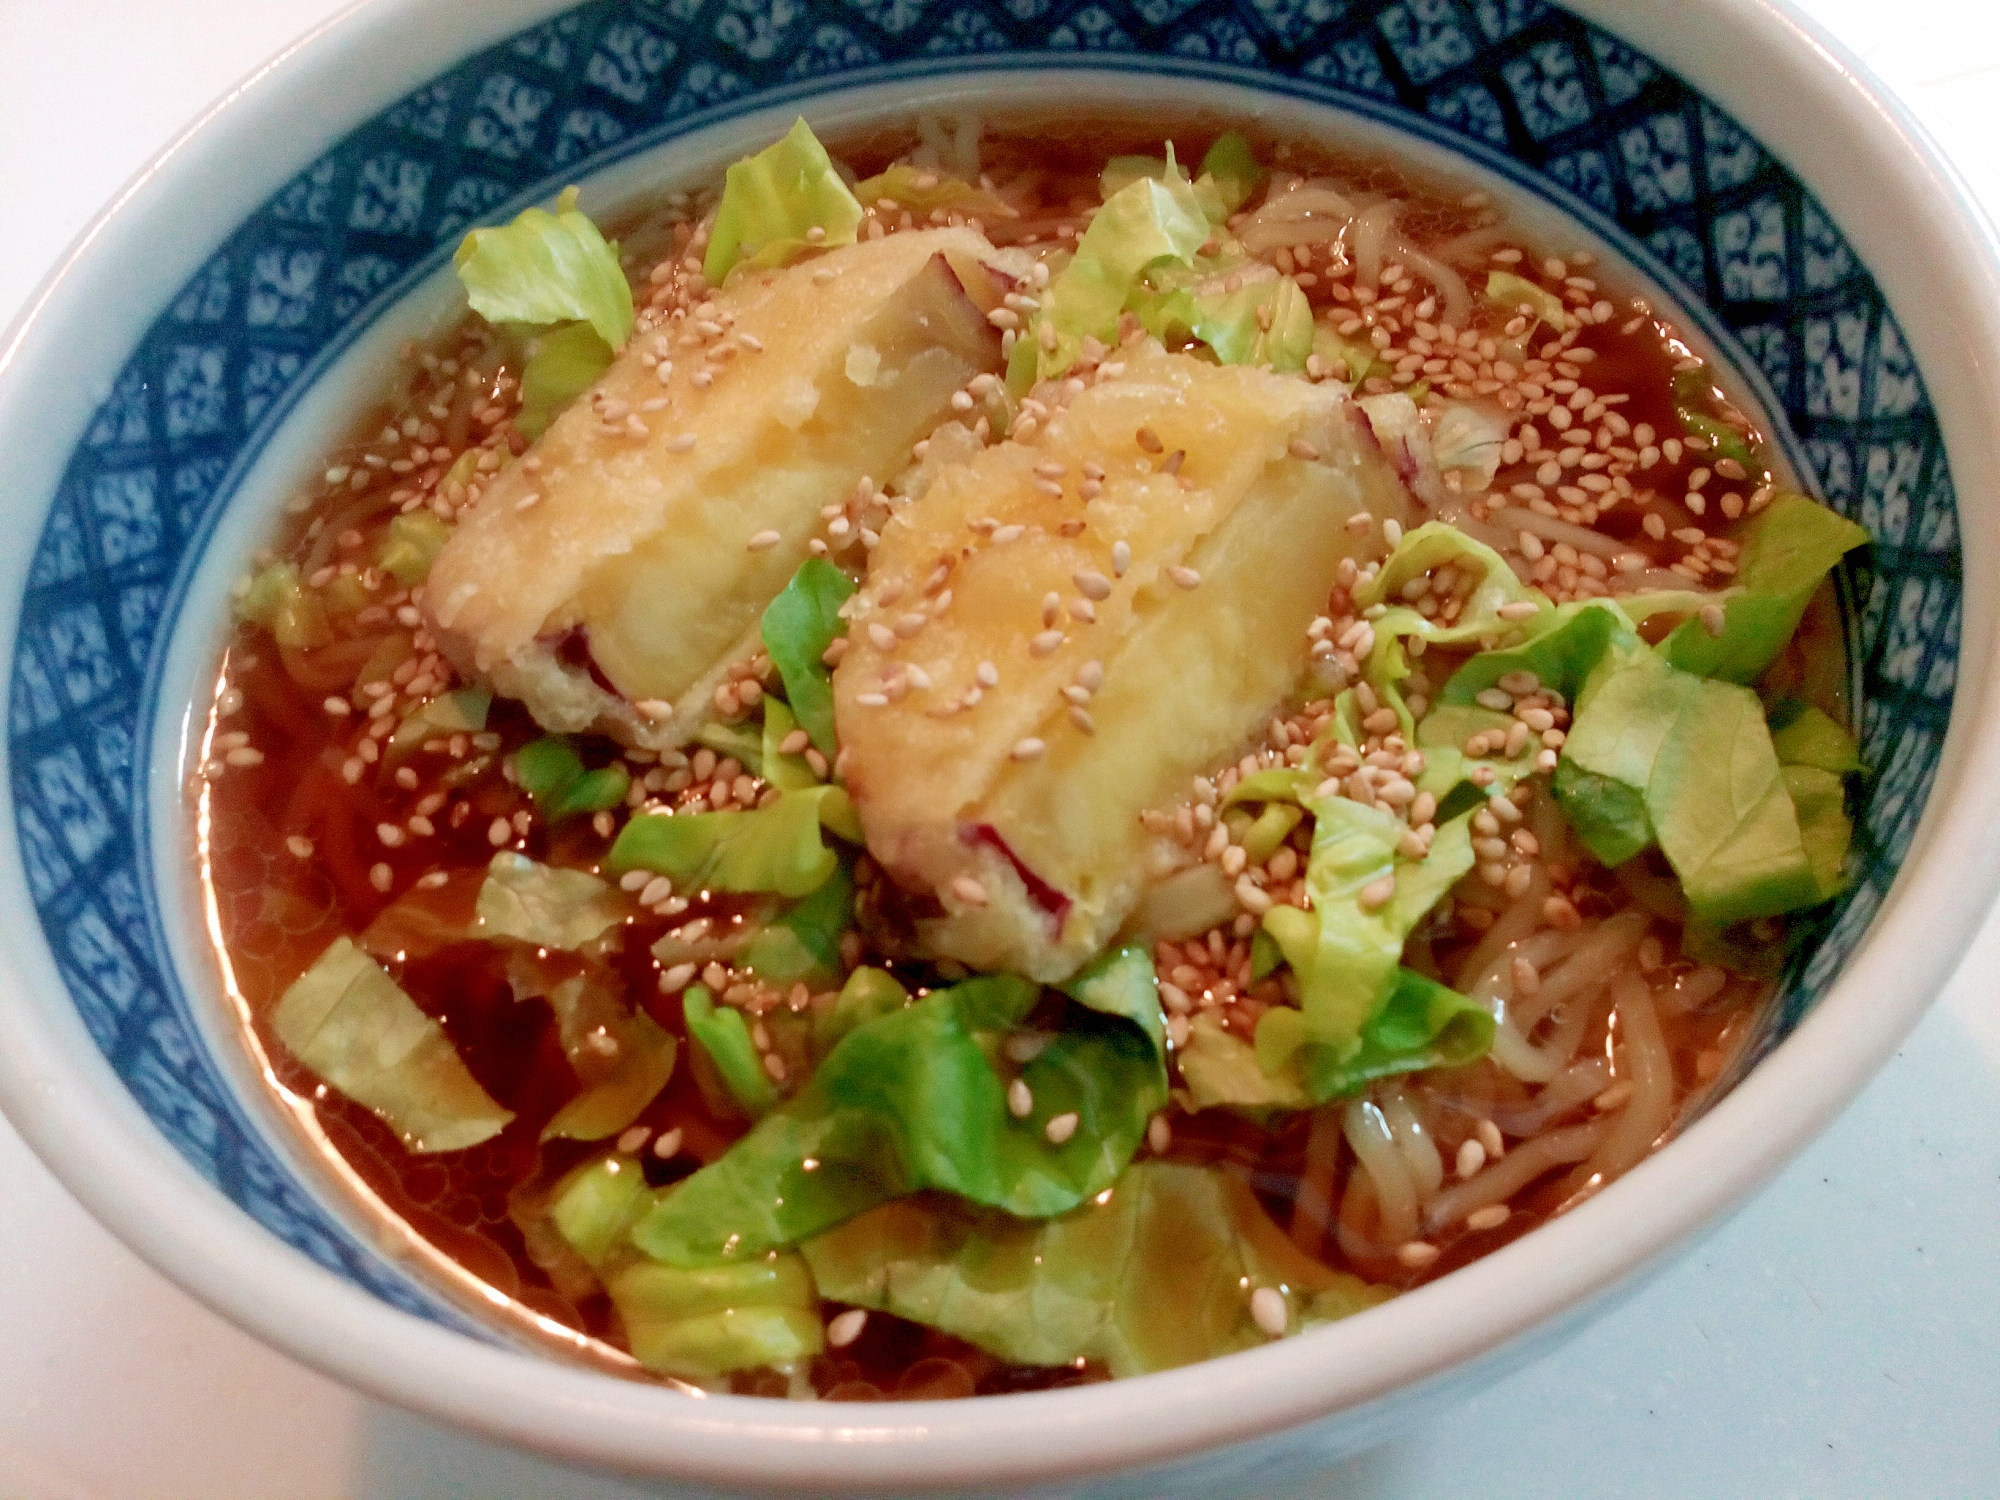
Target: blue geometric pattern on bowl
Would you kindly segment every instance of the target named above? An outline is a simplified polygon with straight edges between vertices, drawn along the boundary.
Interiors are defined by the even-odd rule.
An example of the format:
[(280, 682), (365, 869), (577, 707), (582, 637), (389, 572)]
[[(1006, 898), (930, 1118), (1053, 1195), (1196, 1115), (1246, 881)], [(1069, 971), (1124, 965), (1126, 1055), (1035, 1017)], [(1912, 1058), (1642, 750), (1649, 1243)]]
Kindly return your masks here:
[(238, 226), (145, 335), (71, 460), (34, 555), (11, 676), (12, 800), (35, 906), (80, 1017), (136, 1099), (188, 1162), (285, 1242), (394, 1303), (454, 1327), (468, 1324), (319, 1208), (254, 1128), (201, 1045), (161, 936), (138, 755), (154, 725), (160, 651), (181, 606), (180, 585), (249, 458), (314, 374), (406, 279), (437, 263), (465, 228), (625, 154), (748, 108), (845, 84), (948, 69), (1079, 66), (1218, 78), (1351, 108), (1462, 150), (1578, 214), (1670, 285), (1767, 385), (1822, 496), (1876, 537), (1872, 557), (1845, 579), (1870, 779), (1856, 830), (1857, 877), (1791, 974), (1767, 1047), (1792, 1028), (1866, 929), (1908, 845), (1939, 761), (1957, 668), (1961, 573), (1951, 475), (1919, 370), (1867, 271), (1813, 198), (1735, 122), (1649, 59), (1556, 7), (1525, 0), (595, 0), (469, 59), (358, 129)]

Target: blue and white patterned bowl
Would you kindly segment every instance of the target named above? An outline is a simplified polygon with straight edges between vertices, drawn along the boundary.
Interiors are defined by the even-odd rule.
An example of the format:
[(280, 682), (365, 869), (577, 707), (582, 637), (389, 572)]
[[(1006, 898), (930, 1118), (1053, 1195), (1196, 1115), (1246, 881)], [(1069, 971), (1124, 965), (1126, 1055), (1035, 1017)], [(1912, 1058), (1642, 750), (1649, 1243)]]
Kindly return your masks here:
[[(1078, 1495), (1214, 1492), (1300, 1474), (1518, 1357), (1737, 1201), (1799, 1147), (1885, 1058), (1948, 974), (1990, 899), (2000, 804), (2000, 733), (1985, 672), (1995, 639), (1993, 528), (2000, 490), (1996, 268), (1981, 227), (1906, 123), (1787, 14), (1755, 0), (1683, 0), (1671, 7), (1529, 0), (598, 0), (481, 6), (375, 0), (273, 67), (179, 142), (97, 223), (0, 349), (0, 519), (24, 541), (0, 559), (9, 815), (0, 828), (0, 1095), (19, 1129), (102, 1219), (163, 1270), (265, 1338), (381, 1396), (546, 1450), (702, 1484), (873, 1491), (1053, 1486)], [(681, 1398), (570, 1368), (515, 1348), (342, 1206), (258, 1088), (217, 999), (187, 872), (186, 713), (213, 656), (224, 583), (392, 349), (448, 306), (447, 258), (460, 233), (578, 180), (599, 204), (711, 169), (803, 108), (824, 125), (904, 110), (1074, 99), (1085, 94), (1145, 108), (1219, 107), (1404, 148), (1533, 201), (1639, 269), (1788, 427), (1794, 467), (1877, 539), (1870, 561), (1845, 580), (1869, 782), (1857, 831), (1860, 875), (1792, 974), (1747, 1078), (1677, 1143), (1579, 1211), (1440, 1283), (1333, 1329), (1185, 1372), (1049, 1395), (875, 1410)]]

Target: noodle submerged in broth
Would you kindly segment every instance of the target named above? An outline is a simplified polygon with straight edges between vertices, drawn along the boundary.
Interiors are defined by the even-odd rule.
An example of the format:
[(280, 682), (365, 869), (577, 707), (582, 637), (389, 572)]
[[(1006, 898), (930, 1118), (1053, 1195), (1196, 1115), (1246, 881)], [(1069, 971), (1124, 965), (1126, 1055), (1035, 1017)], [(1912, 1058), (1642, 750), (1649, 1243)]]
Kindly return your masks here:
[(252, 1047), (350, 1187), (547, 1342), (613, 1369), (717, 1389), (850, 1400), (996, 1393), (1164, 1369), (1346, 1317), (1490, 1251), (1627, 1172), (1698, 1107), (1754, 1026), (1774, 973), (1842, 879), (1853, 750), (1828, 573), (1865, 535), (1791, 491), (1763, 436), (1669, 321), (1588, 254), (1528, 243), (1499, 206), (1311, 145), (1194, 128), (1196, 160), (1106, 121), (1093, 139), (929, 121), (825, 151), (806, 127), (605, 237), (572, 199), (469, 236), (458, 261), (474, 312), (442, 340), (406, 349), (396, 378), (239, 589), (196, 782), (212, 931)]

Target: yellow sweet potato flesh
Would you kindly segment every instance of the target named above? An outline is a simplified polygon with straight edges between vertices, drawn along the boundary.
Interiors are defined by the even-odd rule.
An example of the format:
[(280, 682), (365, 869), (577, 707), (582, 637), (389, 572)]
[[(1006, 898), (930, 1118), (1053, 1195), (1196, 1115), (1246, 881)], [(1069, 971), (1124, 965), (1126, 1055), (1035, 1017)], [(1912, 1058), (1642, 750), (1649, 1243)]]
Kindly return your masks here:
[[(1006, 442), (945, 473), (882, 534), (851, 645), (834, 678), (847, 781), (874, 855), (906, 890), (934, 893), (946, 914), (921, 926), (936, 954), (1053, 981), (1074, 970), (1113, 935), (1137, 900), (1149, 866), (1141, 812), (1183, 799), (1193, 777), (1242, 751), (1304, 677), (1309, 621), (1325, 608), (1340, 560), (1383, 555), (1382, 527), (1347, 528), (1356, 512), (1408, 521), (1406, 494), (1360, 416), (1339, 389), (1150, 349), (1129, 359), (1124, 375), (1088, 389), (1027, 443)], [(911, 637), (885, 649), (869, 624), (906, 629), (943, 562), (951, 601)], [(1064, 691), (1102, 673), (1102, 685), (1087, 705), (1091, 731), (1074, 722)], [(1068, 608), (1100, 579), (1111, 585), (1088, 624)], [(989, 661), (1000, 683), (953, 712)], [(1045, 598), (1061, 600), (1060, 643), (1043, 634)], [(1106, 471), (1094, 499), (1078, 494), (1086, 462)], [(1120, 578), (1113, 546), (1123, 540), (1132, 559)]]

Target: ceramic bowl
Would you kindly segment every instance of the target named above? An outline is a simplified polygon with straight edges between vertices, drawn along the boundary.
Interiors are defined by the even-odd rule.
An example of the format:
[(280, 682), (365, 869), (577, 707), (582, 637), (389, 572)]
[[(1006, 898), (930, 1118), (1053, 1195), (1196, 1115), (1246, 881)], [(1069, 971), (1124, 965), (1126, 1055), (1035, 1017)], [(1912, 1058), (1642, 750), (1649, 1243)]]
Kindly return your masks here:
[[(1539, 1349), (1731, 1208), (1803, 1145), (1887, 1057), (1950, 972), (1991, 899), (2000, 811), (2000, 730), (1991, 683), (2000, 480), (2000, 297), (1988, 234), (1908, 120), (1794, 14), (1758, 0), (1680, 0), (1672, 6), (1526, 0), (520, 0), (506, 6), (372, 0), (271, 64), (164, 152), (80, 239), (0, 349), (0, 596), (7, 806), (0, 830), (0, 1096), (16, 1125), (73, 1191), (142, 1256), (248, 1329), (369, 1393), (523, 1445), (704, 1489), (882, 1493), (1002, 1490), (1097, 1497), (1255, 1492), (1297, 1479)], [(1736, 1087), (1662, 1152), (1580, 1209), (1438, 1283), (1326, 1330), (1176, 1373), (1062, 1392), (954, 1403), (856, 1407), (688, 1397), (583, 1371), (519, 1347), (344, 1204), (258, 1088), (217, 995), (188, 881), (188, 710), (211, 663), (227, 581), (395, 346), (449, 306), (448, 255), (462, 231), (579, 181), (593, 205), (712, 169), (805, 111), (822, 127), (921, 108), (995, 110), (1090, 97), (1176, 114), (1207, 106), (1398, 148), (1505, 193), (1634, 266), (1774, 415), (1799, 475), (1876, 538), (1870, 559), (1843, 579), (1868, 781), (1857, 829), (1856, 879), (1793, 969)]]

